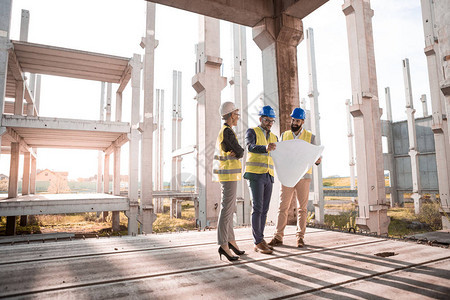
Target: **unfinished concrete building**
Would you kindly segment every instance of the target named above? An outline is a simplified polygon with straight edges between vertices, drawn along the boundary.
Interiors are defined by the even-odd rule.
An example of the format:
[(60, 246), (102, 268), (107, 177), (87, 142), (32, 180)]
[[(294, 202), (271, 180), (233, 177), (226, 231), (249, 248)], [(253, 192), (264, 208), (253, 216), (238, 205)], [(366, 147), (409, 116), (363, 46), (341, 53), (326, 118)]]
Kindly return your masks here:
[[(138, 232), (137, 219), (142, 223), (142, 231), (150, 232), (154, 220), (153, 207), (153, 198), (158, 197), (152, 186), (153, 129), (153, 87), (155, 46), (155, 3), (166, 5), (201, 14), (196, 73), (192, 80), (192, 85), (197, 93), (197, 138), (198, 222), (201, 227), (214, 226), (217, 220), (220, 199), (219, 186), (210, 179), (212, 149), (221, 122), (214, 117), (220, 104), (220, 92), (226, 85), (226, 79), (220, 76), (221, 59), (218, 39), (219, 19), (251, 27), (254, 41), (261, 50), (263, 64), (264, 104), (273, 105), (280, 120), (272, 130), (278, 134), (289, 127), (289, 115), (293, 108), (299, 106), (297, 63), (297, 45), (305, 38), (302, 19), (328, 1), (279, 1), (257, 0), (224, 3), (212, 0), (196, 0), (187, 2), (179, 0), (160, 0), (148, 1), (146, 35), (141, 42), (146, 51), (143, 63), (137, 54), (131, 59), (108, 57), (121, 66), (115, 78), (95, 76), (95, 71), (82, 66), (85, 73), (79, 74), (78, 69), (69, 73), (30, 67), (23, 60), (21, 50), (48, 49), (59, 55), (71, 57), (72, 53), (89, 56), (88, 60), (97, 63), (103, 55), (31, 44), (24, 42), (12, 42), (13, 47), (9, 47), (10, 0), (2, 0), (1, 42), (0, 77), (7, 96), (15, 98), (13, 116), (3, 115), (2, 126), (5, 132), (2, 141), (11, 148), (11, 199), (16, 197), (17, 168), (16, 164), (19, 151), (32, 154), (32, 148), (47, 147), (76, 147), (102, 150), (108, 155), (114, 152), (119, 159), (119, 148), (124, 142), (130, 141), (129, 198), (119, 199), (130, 217), (129, 234)], [(349, 110), (354, 119), (358, 176), (359, 216), (355, 222), (361, 229), (386, 235), (389, 222), (387, 215), (388, 203), (385, 196), (383, 156), (381, 148), (381, 130), (372, 29), (373, 12), (369, 0), (345, 0), (342, 9), (346, 18), (351, 70), (352, 100)], [(44, 118), (37, 117), (38, 111), (33, 106), (33, 99), (23, 77), (23, 72), (68, 76), (121, 84), (116, 96), (117, 103), (121, 103), (121, 93), (130, 77), (133, 97), (131, 124), (120, 123), (120, 111), (112, 125), (105, 121), (94, 122), (54, 120), (54, 124)], [(448, 57), (448, 22), (444, 15), (448, 10), (444, 0), (429, 4), (440, 7), (443, 12), (435, 12), (437, 33), (442, 42), (426, 53), (430, 57), (439, 51), (438, 59), (434, 61), (436, 73), (441, 71), (442, 57)], [(79, 145), (62, 143), (57, 138), (67, 130), (72, 130), (76, 134), (89, 133), (97, 143), (100, 135), (94, 133), (102, 131), (102, 138), (117, 127), (118, 132), (101, 146), (93, 142), (87, 143), (80, 137)], [(448, 209), (445, 186), (448, 181), (448, 158), (443, 164), (437, 151), (438, 161), (439, 187), (444, 210)], [(448, 147), (446, 119), (433, 114), (435, 138), (442, 140), (441, 147)], [(34, 129), (56, 130), (52, 141), (41, 138), (39, 143), (31, 140), (21, 128), (31, 129), (33, 138), (38, 136)], [(139, 78), (140, 68), (144, 68), (144, 121), (139, 120)], [(139, 167), (137, 158), (139, 150), (139, 139), (142, 139), (142, 161), (141, 170), (148, 170), (143, 179), (139, 203), (137, 186)], [(315, 76), (312, 71), (310, 90), (312, 113), (316, 115), (317, 93)], [(314, 193), (314, 203), (318, 210), (318, 222), (322, 217), (321, 207), (323, 200), (320, 191)], [(445, 80), (440, 81), (430, 76), (430, 82), (440, 82), (439, 88), (446, 96), (449, 89)], [(312, 115), (311, 127), (318, 131), (318, 120)], [(22, 99), (28, 99), (27, 114), (23, 115), (23, 103)], [(90, 210), (111, 211), (106, 206)], [(444, 58), (444, 74), (449, 69)], [(10, 216), (25, 214), (16, 210)], [(320, 185), (320, 175), (313, 181)], [(439, 78), (449, 78), (440, 73)], [(0, 100), (5, 103), (3, 92)], [(449, 157), (446, 149), (444, 157)]]
[[(26, 42), (28, 27), (28, 11), (22, 14), (21, 41), (11, 41), (9, 37), (12, 0), (0, 1), (0, 82), (1, 134), (2, 155), (11, 154), (8, 199), (0, 201), (0, 214), (7, 217), (7, 234), (15, 234), (16, 216), (65, 213), (113, 211), (113, 229), (119, 230), (119, 212), (124, 210), (129, 218), (129, 234), (137, 234), (138, 224), (137, 157), (132, 155), (138, 150), (138, 127), (121, 121), (122, 115), (122, 92), (130, 81), (132, 90), (132, 122), (139, 124), (139, 109), (140, 81), (142, 64), (140, 55), (135, 54), (132, 58), (120, 57)], [(36, 150), (40, 148), (82, 149), (101, 150), (105, 155), (105, 160), (114, 154), (114, 188), (111, 196), (106, 188), (103, 193), (69, 195), (65, 194), (35, 195), (36, 157)], [(115, 121), (50, 118), (39, 116), (39, 105), (35, 100), (35, 81), (26, 79), (24, 72), (35, 74), (44, 74), (104, 82), (117, 84)], [(120, 147), (130, 140), (130, 172), (129, 193), (128, 197), (120, 197)], [(24, 162), (22, 195), (18, 196), (19, 155), (24, 155)], [(15, 99), (8, 102), (7, 98)]]

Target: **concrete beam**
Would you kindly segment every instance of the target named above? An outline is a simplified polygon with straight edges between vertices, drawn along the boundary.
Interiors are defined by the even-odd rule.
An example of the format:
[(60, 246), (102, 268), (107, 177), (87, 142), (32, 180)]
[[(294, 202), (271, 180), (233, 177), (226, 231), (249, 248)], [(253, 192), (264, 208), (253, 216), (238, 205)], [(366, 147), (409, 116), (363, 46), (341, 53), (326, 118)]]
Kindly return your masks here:
[(317, 0), (313, 1), (307, 0), (283, 0), (279, 1), (263, 0), (248, 0), (244, 1), (236, 0), (229, 1), (211, 0), (192, 0), (188, 1), (182, 0), (147, 0), (149, 1), (196, 13), (210, 17), (228, 21), (234, 23), (252, 27), (265, 18), (271, 18), (281, 13), (287, 14), (297, 18), (302, 19), (319, 7), (329, 0)]
[(94, 212), (109, 211), (115, 211), (117, 212), (129, 210), (128, 198), (101, 194), (83, 194), (85, 195), (78, 194), (74, 196), (72, 195), (57, 194), (55, 195), (31, 195), (14, 199), (2, 201), (0, 204), (0, 208), (3, 216), (28, 215), (53, 214), (68, 213)]
[(30, 153), (35, 159), (36, 157), (35, 149), (34, 151), (24, 140), (14, 129), (10, 128), (6, 128), (6, 132), (4, 133), (3, 138), (10, 141), (12, 143), (18, 143), (20, 148), (19, 148), (21, 152), (26, 153)]
[(71, 130), (84, 131), (126, 133), (130, 131), (130, 123), (118, 122), (102, 122), (90, 120), (62, 119), (64, 118), (35, 117), (29, 117), (14, 115), (2, 115), (1, 125), (4, 127), (24, 128), (47, 129)]
[(109, 155), (115, 151), (115, 148), (119, 147), (119, 148), (129, 141), (129, 137), (127, 133), (120, 135), (109, 147), (105, 149), (104, 153), (106, 154), (104, 155)]

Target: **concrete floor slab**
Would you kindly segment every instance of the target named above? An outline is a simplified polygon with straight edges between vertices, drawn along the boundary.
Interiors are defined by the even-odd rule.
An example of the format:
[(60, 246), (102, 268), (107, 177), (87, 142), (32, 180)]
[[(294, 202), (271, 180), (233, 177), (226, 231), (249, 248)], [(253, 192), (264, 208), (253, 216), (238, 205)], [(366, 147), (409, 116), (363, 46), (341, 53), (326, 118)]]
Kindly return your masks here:
[[(271, 256), (254, 252), (250, 228), (235, 229), (238, 245), (247, 252), (235, 263), (219, 260), (216, 242), (216, 231), (190, 232), (129, 237), (66, 241), (48, 244), (25, 244), (0, 247), (3, 254), (0, 258), (0, 297), (13, 297), (21, 299), (85, 299), (150, 298), (154, 299), (182, 297), (186, 299), (196, 298), (221, 299), (277, 299), (306, 297), (319, 298), (373, 298), (424, 297), (439, 298), (450, 293), (450, 253), (448, 249), (413, 243), (318, 229), (308, 228), (305, 238), (308, 247), (301, 249), (295, 247), (295, 226), (288, 226), (283, 246), (277, 248)], [(266, 228), (266, 240), (270, 238), (274, 230), (273, 225)], [(392, 253), (389, 257), (375, 256), (379, 253)]]
[(420, 234), (416, 234), (405, 237), (412, 240), (426, 241), (424, 242), (427, 242), (436, 243), (444, 245), (449, 245), (450, 243), (450, 230), (439, 230), (441, 231), (429, 232)]

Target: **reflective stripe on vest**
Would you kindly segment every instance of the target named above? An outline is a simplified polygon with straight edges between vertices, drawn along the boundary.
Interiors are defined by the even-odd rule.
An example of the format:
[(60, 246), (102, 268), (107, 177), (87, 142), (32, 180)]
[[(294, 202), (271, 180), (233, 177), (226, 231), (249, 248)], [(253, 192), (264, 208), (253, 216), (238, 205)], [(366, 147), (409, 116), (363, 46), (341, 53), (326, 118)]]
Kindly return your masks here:
[[(258, 174), (263, 174), (268, 173), (272, 176), (274, 176), (274, 165), (272, 157), (267, 153), (258, 153), (248, 152), (247, 160), (246, 163), (245, 172), (253, 173)], [(256, 145), (261, 145), (265, 146), (269, 143), (276, 143), (277, 139), (275, 135), (270, 132), (269, 140), (268, 142), (261, 128), (255, 127), (254, 129), (256, 136)]]
[(213, 181), (217, 181), (221, 182), (228, 181), (236, 181), (241, 180), (241, 175), (242, 171), (241, 162), (236, 157), (230, 156), (230, 152), (223, 151), (221, 145), (223, 141), (223, 133), (226, 128), (230, 128), (233, 132), (237, 141), (236, 135), (230, 126), (223, 125), (217, 139), (215, 153), (213, 159)]
[[(304, 129), (303, 129), (301, 133), (297, 138), (305, 141), (311, 144), (312, 134), (311, 132)], [(282, 141), (290, 140), (293, 140), (294, 138), (294, 134), (291, 129), (287, 131), (283, 132), (282, 137), (281, 135)], [(307, 173), (310, 174), (312, 174), (312, 168), (310, 168)]]

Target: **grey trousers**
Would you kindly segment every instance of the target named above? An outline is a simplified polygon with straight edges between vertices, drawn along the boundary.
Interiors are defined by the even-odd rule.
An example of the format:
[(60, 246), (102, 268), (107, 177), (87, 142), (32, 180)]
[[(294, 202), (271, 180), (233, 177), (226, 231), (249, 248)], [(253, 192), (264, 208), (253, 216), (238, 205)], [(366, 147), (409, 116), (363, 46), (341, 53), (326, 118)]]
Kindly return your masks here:
[(218, 221), (217, 232), (218, 244), (221, 245), (231, 241), (234, 241), (235, 239), (233, 227), (233, 213), (236, 212), (236, 203), (237, 185), (237, 181), (229, 181), (225, 182), (221, 182), (222, 191), (221, 208), (219, 215)]

